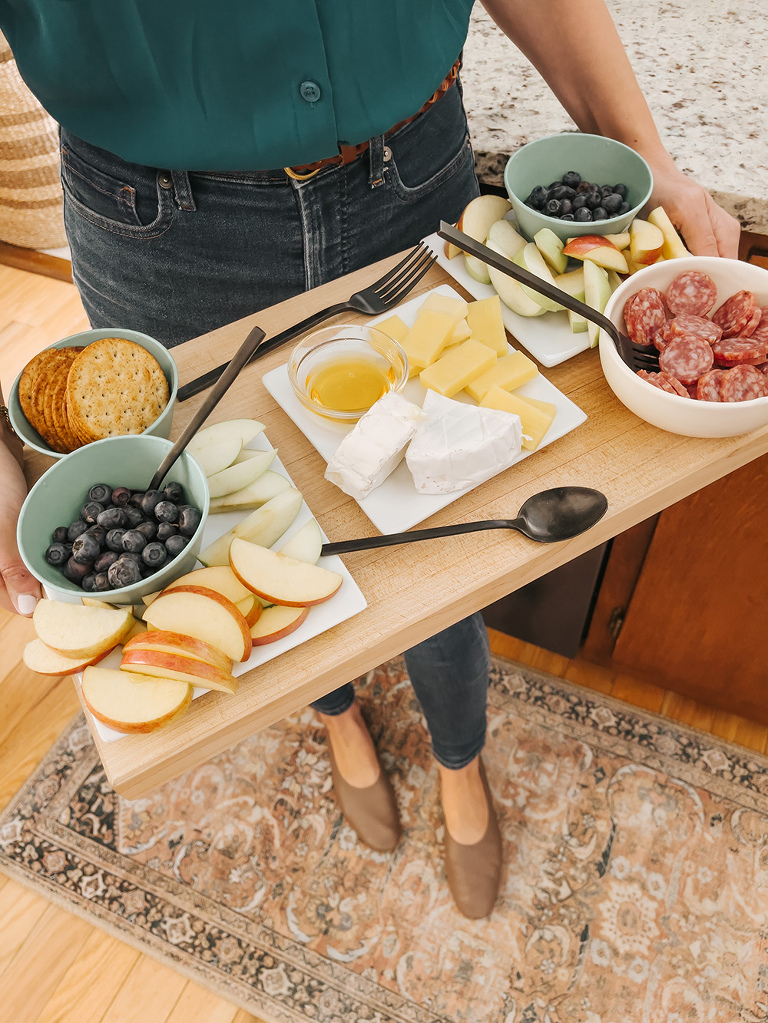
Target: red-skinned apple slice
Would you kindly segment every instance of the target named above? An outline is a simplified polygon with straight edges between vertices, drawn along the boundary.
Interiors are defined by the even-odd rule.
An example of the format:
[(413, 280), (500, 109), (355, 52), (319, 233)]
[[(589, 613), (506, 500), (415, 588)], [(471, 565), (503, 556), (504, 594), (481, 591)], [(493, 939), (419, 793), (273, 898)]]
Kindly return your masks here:
[(662, 247), (661, 255), (666, 259), (678, 258), (690, 255), (681, 238), (663, 207), (659, 206), (648, 214), (648, 222), (661, 230), (664, 240)]
[(144, 676), (169, 679), (223, 692), (233, 695), (237, 690), (238, 682), (232, 675), (204, 661), (158, 650), (134, 648), (123, 652), (120, 667)]
[(214, 646), (196, 638), (185, 634), (158, 630), (148, 631), (126, 642), (123, 647), (123, 652), (135, 649), (150, 649), (192, 658), (206, 662), (226, 673), (230, 673), (233, 662), (231, 658)]
[(620, 273), (628, 273), (627, 262), (622, 252), (603, 236), (595, 235), (584, 235), (569, 240), (563, 250), (564, 254), (581, 260), (588, 259), (602, 267), (613, 269)]
[(39, 639), (35, 639), (27, 643), (23, 651), (22, 658), (25, 665), (32, 670), (43, 675), (65, 676), (79, 672), (89, 665), (96, 664), (111, 652), (108, 650), (87, 659), (66, 657), (46, 645)]
[(664, 242), (664, 236), (661, 230), (653, 224), (636, 217), (632, 222), (629, 229), (630, 237), (630, 255), (632, 260), (641, 266), (652, 265), (662, 253)]
[(310, 607), (294, 607), (274, 605), (265, 610), (256, 625), (250, 629), (254, 646), (265, 645), (288, 636), (302, 625), (309, 613)]
[(260, 598), (255, 594), (251, 593), (240, 601), (235, 603), (245, 619), (249, 627), (253, 627), (258, 621), (263, 611), (263, 604)]
[(48, 646), (68, 657), (87, 659), (112, 649), (124, 639), (133, 627), (135, 620), (129, 609), (112, 609), (67, 603), (43, 598), (35, 606), (33, 620), (37, 637)]
[(167, 592), (172, 589), (187, 585), (202, 586), (218, 592), (236, 604), (241, 600), (252, 595), (251, 591), (238, 580), (228, 565), (222, 565), (196, 569), (179, 577), (167, 586), (163, 592)]
[(148, 679), (144, 676), (121, 670), (89, 666), (84, 669), (82, 691), (83, 700), (93, 716), (108, 726), (122, 732), (144, 734), (151, 732), (170, 723), (187, 709), (192, 699), (193, 687), (189, 684), (167, 679)]
[(246, 661), (250, 655), (252, 644), (249, 627), (244, 617), (233, 602), (215, 591), (205, 587), (183, 586), (164, 591), (145, 611), (145, 622), (154, 629), (187, 634), (215, 646), (235, 661)]
[(230, 547), (230, 564), (237, 577), (256, 594), (271, 603), (295, 607), (316, 605), (330, 599), (338, 590), (343, 580), (342, 576), (325, 568), (299, 561), (235, 537)]

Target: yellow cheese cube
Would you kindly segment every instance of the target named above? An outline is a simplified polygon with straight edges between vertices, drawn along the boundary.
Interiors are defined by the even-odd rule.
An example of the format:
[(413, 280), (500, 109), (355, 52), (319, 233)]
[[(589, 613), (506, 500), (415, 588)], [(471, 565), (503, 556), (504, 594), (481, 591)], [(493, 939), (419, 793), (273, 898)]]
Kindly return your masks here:
[(472, 338), (450, 348), (446, 354), (424, 370), (420, 375), (420, 381), (425, 388), (434, 390), (446, 397), (451, 397), (494, 364), (497, 357), (494, 351)]
[[(528, 450), (536, 450), (555, 417), (556, 406), (549, 403), (530, 400), (510, 393), (497, 386), (491, 388), (480, 403), (480, 407), (492, 408), (516, 414), (520, 417), (523, 435), (522, 446)], [(547, 412), (542, 406), (550, 406)]]
[(508, 352), (508, 347), (506, 333), (502, 317), (500, 299), (498, 295), (492, 295), (487, 298), (473, 302), (468, 305), (467, 320), (473, 338), (490, 347), (501, 357)]
[(459, 297), (446, 296), (432, 292), (434, 293), (429, 294), (419, 309), (419, 316), (422, 312), (429, 311), (433, 311), (443, 313), (452, 317), (455, 323), (467, 317), (468, 303)]
[(554, 419), (557, 411), (557, 407), (555, 404), (527, 396), (516, 395), (521, 399), (537, 408)]
[(436, 360), (446, 345), (454, 329), (456, 321), (449, 314), (427, 310), (418, 314), (415, 323), (400, 343), (405, 351), (410, 365), (423, 369)]
[(401, 343), (410, 329), (399, 316), (393, 315), (385, 320), (381, 321), (375, 325), (375, 329), (379, 329), (390, 337)]
[(450, 338), (449, 337), (448, 345), (456, 344), (468, 339), (471, 335), (471, 331), (467, 323), (466, 319), (460, 319), (457, 323)]
[(515, 351), (498, 359), (497, 363), (486, 372), (466, 386), (466, 392), (477, 401), (481, 401), (491, 387), (498, 386), (507, 391), (512, 391), (538, 375), (538, 369), (534, 362), (521, 352)]

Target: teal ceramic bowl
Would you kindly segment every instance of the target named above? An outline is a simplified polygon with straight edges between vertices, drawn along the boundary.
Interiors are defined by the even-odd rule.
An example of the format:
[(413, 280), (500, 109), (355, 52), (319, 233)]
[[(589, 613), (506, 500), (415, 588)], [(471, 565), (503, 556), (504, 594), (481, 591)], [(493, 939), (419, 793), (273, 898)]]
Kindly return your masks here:
[[(548, 227), (563, 241), (573, 237), (594, 234), (602, 235), (623, 233), (649, 200), (653, 187), (653, 177), (648, 164), (632, 149), (610, 138), (574, 132), (549, 136), (526, 144), (511, 156), (505, 168), (504, 181), (521, 233), (530, 241), (541, 228)], [(547, 186), (568, 171), (576, 171), (585, 180), (601, 185), (622, 183), (627, 186), (630, 209), (622, 215), (595, 222), (562, 221), (544, 214), (525, 205), (525, 200), (536, 186)]]
[[(152, 425), (145, 430), (142, 434), (167, 438), (170, 434), (178, 385), (178, 371), (174, 360), (168, 350), (153, 338), (140, 332), (118, 328), (88, 330), (63, 339), (50, 346), (57, 349), (76, 346), (85, 346), (102, 338), (119, 337), (132, 341), (140, 345), (153, 355), (161, 367), (169, 385), (169, 400), (165, 409)], [(21, 373), (13, 384), (8, 401), (9, 416), (14, 430), (24, 443), (40, 453), (58, 459), (64, 457), (62, 453), (53, 450), (28, 421), (22, 410), (19, 400), (18, 391)]]
[[(75, 521), (91, 487), (100, 482), (113, 487), (120, 485), (135, 489), (145, 489), (159, 465), (172, 446), (172, 442), (164, 438), (143, 434), (113, 437), (88, 444), (56, 462), (33, 486), (22, 507), (17, 528), (17, 541), (22, 558), (28, 569), (43, 585), (52, 599), (78, 603), (86, 591), (66, 579), (59, 568), (48, 564), (44, 556), (55, 528)], [(153, 574), (130, 586), (88, 594), (115, 604), (137, 604), (145, 594), (159, 590), (194, 567), (202, 542), (203, 531), (209, 508), (209, 489), (203, 470), (195, 458), (184, 451), (171, 468), (165, 481), (176, 481), (184, 487), (185, 502), (196, 506), (202, 513), (201, 523), (183, 551)]]

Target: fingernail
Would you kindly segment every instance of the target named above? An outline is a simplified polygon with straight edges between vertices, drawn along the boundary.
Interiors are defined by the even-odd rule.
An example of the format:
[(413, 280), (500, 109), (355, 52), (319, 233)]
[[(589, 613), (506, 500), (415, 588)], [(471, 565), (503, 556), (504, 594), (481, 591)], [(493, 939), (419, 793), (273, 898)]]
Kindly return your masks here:
[(20, 615), (30, 615), (34, 610), (38, 599), (32, 594), (19, 594), (16, 599), (16, 606)]

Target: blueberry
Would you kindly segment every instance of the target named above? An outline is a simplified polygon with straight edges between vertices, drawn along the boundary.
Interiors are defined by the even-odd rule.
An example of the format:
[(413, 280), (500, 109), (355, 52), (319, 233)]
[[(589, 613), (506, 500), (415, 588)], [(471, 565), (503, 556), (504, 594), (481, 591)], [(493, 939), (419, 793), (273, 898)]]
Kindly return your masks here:
[(612, 192), (605, 196), (603, 202), (603, 207), (610, 216), (616, 215), (622, 203), (622, 198), (617, 192)]
[(178, 534), (179, 530), (178, 526), (174, 524), (165, 522), (161, 522), (157, 527), (156, 532), (156, 536), (157, 540), (164, 543), (169, 537)]
[(577, 194), (585, 194), (593, 190), (594, 186), (590, 182), (582, 180), (576, 187)]
[(110, 503), (112, 494), (112, 488), (106, 484), (96, 484), (89, 489), (88, 496), (90, 501), (98, 502), (105, 506)]
[(573, 211), (572, 202), (569, 198), (565, 198), (561, 200), (561, 212), (560, 219), (564, 219), (566, 216), (570, 216)]
[(70, 558), (64, 566), (63, 571), (64, 575), (69, 581), (80, 584), (85, 576), (91, 573), (92, 569), (92, 563), (79, 563)]
[(630, 210), (629, 202), (623, 201), (617, 212), (617, 215), (622, 215)]
[(165, 500), (178, 504), (184, 501), (184, 488), (180, 483), (173, 481), (169, 481), (163, 488), (163, 493)]
[(202, 515), (198, 508), (191, 505), (184, 505), (179, 508), (179, 518), (178, 522), (179, 528), (179, 532), (186, 537), (191, 537), (195, 532), (199, 526), (202, 519)]
[(91, 572), (83, 578), (81, 582), (82, 589), (87, 592), (91, 592), (95, 591), (96, 573)]
[(125, 559), (121, 557), (109, 567), (107, 574), (108, 580), (111, 587), (115, 588), (132, 585), (141, 580), (141, 573), (137, 563), (130, 559)]
[(88, 528), (87, 524), (81, 520), (76, 520), (70, 524), (68, 528), (68, 541), (71, 543), (82, 533)]
[(105, 543), (108, 549), (119, 553), (123, 551), (122, 544), (122, 537), (125, 531), (123, 528), (116, 528), (108, 531), (105, 539)]
[(134, 491), (131, 495), (128, 504), (133, 507), (140, 508), (145, 492), (143, 491)]
[(97, 520), (97, 516), (104, 510), (104, 505), (95, 501), (89, 501), (80, 508), (80, 518), (89, 525), (95, 524)]
[(550, 198), (559, 200), (568, 199), (572, 199), (576, 194), (574, 189), (562, 184), (555, 187), (550, 194)]
[(545, 211), (548, 216), (556, 217), (559, 216), (561, 209), (561, 204), (559, 200), (555, 199), (549, 199), (546, 204)]
[(122, 485), (113, 489), (111, 498), (112, 504), (116, 507), (123, 507), (129, 502), (131, 495), (131, 491)]
[(607, 219), (607, 212), (601, 205), (592, 211), (592, 221), (601, 221)]
[(599, 191), (594, 191), (587, 193), (587, 207), (592, 210), (593, 210), (602, 205), (602, 197)]
[(145, 491), (141, 504), (141, 509), (147, 517), (152, 516), (156, 505), (163, 500), (163, 495), (161, 491), (157, 490)]
[(125, 506), (122, 510), (125, 519), (125, 523), (128, 528), (133, 529), (146, 520), (142, 511), (138, 508), (129, 504)]
[(154, 509), (155, 518), (160, 522), (177, 522), (179, 517), (179, 510), (176, 504), (167, 500), (163, 500), (158, 502)]
[(102, 592), (111, 589), (107, 573), (106, 571), (102, 571), (95, 574), (94, 581), (94, 590), (97, 592)]
[(579, 173), (575, 171), (569, 171), (563, 174), (561, 179), (562, 183), (574, 189), (581, 183), (581, 177)]
[(535, 186), (528, 197), (527, 201), (532, 208), (537, 209), (542, 209), (547, 200), (548, 196), (547, 190), (542, 186)]
[(45, 550), (45, 560), (50, 564), (56, 566), (64, 565), (71, 555), (72, 546), (58, 542), (54, 542)]
[(173, 558), (180, 554), (189, 542), (189, 538), (182, 535), (176, 535), (169, 537), (165, 544), (165, 548), (169, 557)]
[(612, 187), (612, 191), (620, 195), (623, 201), (627, 199), (628, 190), (626, 185), (622, 183), (618, 183)]
[(107, 508), (97, 516), (97, 523), (108, 530), (125, 527), (126, 523), (124, 513), (122, 508), (112, 506)]
[(571, 201), (572, 209), (574, 213), (578, 210), (585, 207), (587, 203), (587, 195), (584, 193), (577, 193), (573, 200)]
[(561, 216), (560, 219), (562, 221), (573, 222), (575, 219), (573, 213), (568, 213)]
[(58, 526), (53, 532), (51, 537), (52, 543), (68, 543), (68, 526)]
[(94, 572), (107, 574), (106, 573), (109, 567), (118, 559), (119, 555), (115, 550), (108, 550), (101, 553), (94, 561)]
[[(142, 559), (145, 565), (153, 570), (162, 566), (168, 558), (169, 554), (166, 545), (157, 541), (153, 541), (146, 546), (142, 552)], [(180, 537), (178, 539), (185, 539)]]
[(92, 563), (101, 554), (100, 545), (94, 536), (86, 531), (75, 539), (72, 548), (72, 559), (80, 564)]
[(584, 207), (577, 209), (574, 215), (574, 220), (577, 222), (592, 222), (592, 212), (588, 207), (584, 206)]
[[(144, 535), (148, 541), (154, 540), (158, 533), (160, 528), (157, 523), (150, 520), (144, 520), (135, 527), (136, 530)], [(175, 531), (176, 531), (176, 527), (170, 527)]]
[(599, 190), (602, 196), (605, 197), (613, 193), (614, 189), (612, 185), (602, 185)]
[(122, 538), (122, 546), (124, 551), (139, 554), (147, 545), (147, 538), (143, 533), (135, 529), (131, 529), (124, 532)]

